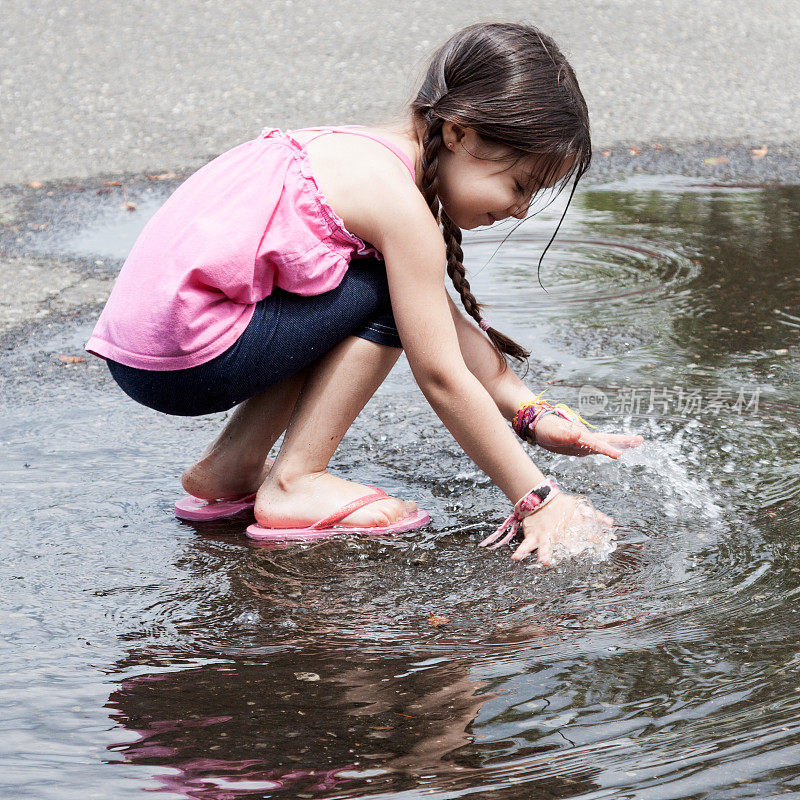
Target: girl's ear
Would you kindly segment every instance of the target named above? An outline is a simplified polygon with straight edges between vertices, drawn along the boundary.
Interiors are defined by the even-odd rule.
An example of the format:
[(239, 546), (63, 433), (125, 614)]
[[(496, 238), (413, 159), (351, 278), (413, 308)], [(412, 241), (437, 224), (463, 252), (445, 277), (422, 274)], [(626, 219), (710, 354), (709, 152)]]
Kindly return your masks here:
[(445, 121), (442, 127), (442, 134), (445, 147), (452, 149), (467, 138), (469, 129), (457, 123)]

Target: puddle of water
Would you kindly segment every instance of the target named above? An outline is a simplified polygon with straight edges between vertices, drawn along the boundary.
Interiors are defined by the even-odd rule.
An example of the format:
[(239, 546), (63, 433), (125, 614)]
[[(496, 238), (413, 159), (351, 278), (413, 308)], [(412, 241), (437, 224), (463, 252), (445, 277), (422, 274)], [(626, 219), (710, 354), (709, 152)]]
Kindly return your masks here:
[(91, 223), (76, 230), (66, 231), (61, 235), (56, 236), (50, 246), (64, 253), (124, 260), (144, 226), (163, 203), (164, 197), (147, 197), (137, 202), (134, 210), (128, 210), (114, 205), (102, 216)]
[[(172, 798), (295, 798), (750, 797), (800, 793), (800, 635), (798, 631), (800, 484), (798, 361), (800, 190), (683, 189), (678, 181), (669, 185), (616, 185), (583, 191), (541, 272), (548, 295), (535, 282), (535, 262), (552, 226), (553, 213), (526, 223), (498, 252), (495, 231), (470, 236), (465, 251), (475, 293), (498, 328), (534, 346), (527, 383), (577, 407), (587, 384), (601, 401), (591, 419), (604, 428), (639, 430), (649, 443), (616, 462), (536, 453), (537, 462), (569, 490), (585, 494), (618, 521), (617, 548), (604, 563), (570, 560), (546, 571), (475, 546), (506, 514), (504, 499), (452, 442), (400, 364), (350, 431), (333, 464), (338, 473), (416, 499), (434, 518), (430, 529), (387, 540), (329, 540), (292, 548), (254, 544), (242, 537), (246, 519), (201, 526), (179, 522), (170, 515), (181, 471), (215, 433), (221, 418), (171, 419), (135, 406), (107, 381), (93, 389), (84, 365), (59, 367), (47, 389), (32, 380), (11, 390), (0, 423), (4, 501), (0, 541), (4, 657), (0, 663), (2, 794), (21, 798), (126, 797), (150, 790)], [(9, 369), (39, 353), (52, 360), (88, 335), (89, 325), (51, 330), (5, 357)], [(123, 238), (94, 232), (70, 247), (116, 257), (103, 243)], [(430, 625), (433, 614), (449, 618), (446, 625)]]

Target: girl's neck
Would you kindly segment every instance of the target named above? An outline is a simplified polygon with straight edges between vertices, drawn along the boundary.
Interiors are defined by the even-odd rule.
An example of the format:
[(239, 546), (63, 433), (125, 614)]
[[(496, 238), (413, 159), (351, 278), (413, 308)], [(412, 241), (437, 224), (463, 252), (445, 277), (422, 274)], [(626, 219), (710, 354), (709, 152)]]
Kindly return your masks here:
[(421, 188), (422, 176), (422, 157), (423, 149), (422, 142), (424, 131), (424, 123), (415, 119), (409, 114), (392, 118), (383, 123), (379, 123), (376, 127), (402, 140), (402, 148), (410, 158), (414, 165), (417, 187)]

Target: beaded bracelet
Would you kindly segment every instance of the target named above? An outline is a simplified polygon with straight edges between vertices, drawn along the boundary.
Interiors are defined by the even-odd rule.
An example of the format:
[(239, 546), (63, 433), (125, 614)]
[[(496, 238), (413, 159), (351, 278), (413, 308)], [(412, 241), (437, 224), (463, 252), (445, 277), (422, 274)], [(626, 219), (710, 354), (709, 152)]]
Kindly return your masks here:
[(542, 418), (549, 414), (555, 414), (571, 422), (578, 421), (587, 426), (592, 428), (596, 427), (585, 420), (576, 412), (563, 403), (553, 404), (548, 400), (540, 397), (545, 392), (540, 392), (533, 401), (523, 402), (512, 419), (512, 428), (522, 440), (536, 444), (535, 427)]

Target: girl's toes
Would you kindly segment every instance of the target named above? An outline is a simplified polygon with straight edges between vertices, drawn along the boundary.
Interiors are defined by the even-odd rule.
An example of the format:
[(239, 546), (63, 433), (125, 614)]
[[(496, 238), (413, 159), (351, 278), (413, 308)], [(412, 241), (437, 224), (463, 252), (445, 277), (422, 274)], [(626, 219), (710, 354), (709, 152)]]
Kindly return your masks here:
[(393, 524), (393, 518), (394, 514), (381, 509), (376, 511), (370, 523), (370, 527), (386, 527)]
[[(401, 520), (417, 507), (415, 504), (402, 501), (386, 501), (375, 507), (370, 525), (376, 527), (386, 527), (392, 525)], [(413, 506), (410, 512), (409, 506)]]
[(416, 510), (416, 503), (397, 500), (389, 501), (378, 507), (382, 520), (378, 525), (384, 527), (397, 523)]

